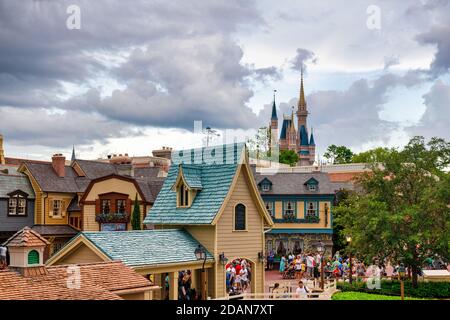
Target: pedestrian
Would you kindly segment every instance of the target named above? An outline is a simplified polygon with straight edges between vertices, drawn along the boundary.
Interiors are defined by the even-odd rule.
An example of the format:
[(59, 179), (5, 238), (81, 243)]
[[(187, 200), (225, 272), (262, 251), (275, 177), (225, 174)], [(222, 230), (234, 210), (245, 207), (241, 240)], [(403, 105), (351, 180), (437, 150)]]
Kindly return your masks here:
[(309, 289), (304, 285), (302, 281), (299, 281), (298, 284), (298, 286), (296, 290), (296, 294), (298, 298), (307, 297), (307, 293), (309, 293)]
[(280, 264), (279, 269), (280, 273), (283, 273), (285, 270), (286, 259), (284, 255), (283, 254), (280, 260)]

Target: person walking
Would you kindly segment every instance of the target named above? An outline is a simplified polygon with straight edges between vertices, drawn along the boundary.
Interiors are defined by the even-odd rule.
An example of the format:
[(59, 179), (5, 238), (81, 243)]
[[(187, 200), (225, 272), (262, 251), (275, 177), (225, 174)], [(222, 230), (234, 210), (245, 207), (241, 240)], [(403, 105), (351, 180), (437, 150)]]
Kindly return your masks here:
[(280, 264), (279, 269), (280, 273), (283, 273), (285, 270), (286, 259), (284, 255), (283, 254), (280, 260)]
[(298, 288), (297, 286), (296, 292), (297, 298), (305, 298), (307, 297), (307, 293), (309, 293), (309, 289), (304, 285), (302, 281), (299, 281), (298, 284)]

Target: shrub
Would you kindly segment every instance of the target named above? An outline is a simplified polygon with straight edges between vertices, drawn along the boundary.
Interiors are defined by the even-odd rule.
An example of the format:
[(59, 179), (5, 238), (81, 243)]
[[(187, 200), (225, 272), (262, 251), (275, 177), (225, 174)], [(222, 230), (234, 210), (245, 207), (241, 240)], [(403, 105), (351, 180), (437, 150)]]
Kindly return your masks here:
[[(405, 281), (404, 284), (405, 296), (424, 298), (450, 298), (450, 282), (420, 282), (417, 289), (413, 289), (411, 281)], [(398, 296), (400, 295), (400, 282), (397, 280), (381, 280), (381, 289), (369, 289), (364, 281), (355, 281), (350, 285), (349, 283), (338, 282), (337, 288), (344, 292), (348, 291), (361, 292), (385, 295)]]

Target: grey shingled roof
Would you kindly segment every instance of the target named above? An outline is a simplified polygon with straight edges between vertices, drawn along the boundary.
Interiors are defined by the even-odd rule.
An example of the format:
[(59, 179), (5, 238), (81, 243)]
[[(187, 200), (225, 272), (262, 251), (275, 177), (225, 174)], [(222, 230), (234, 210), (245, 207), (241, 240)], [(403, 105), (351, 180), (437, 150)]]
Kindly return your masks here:
[(154, 178), (158, 177), (158, 175), (161, 169), (158, 167), (145, 167), (143, 168), (134, 168), (134, 177), (139, 178)]
[[(255, 174), (256, 183), (259, 184), (262, 180), (266, 178), (272, 182), (272, 187), (269, 192), (260, 190), (261, 195), (297, 195), (301, 194), (310, 195), (328, 195), (333, 194), (342, 187), (342, 183), (335, 183), (330, 181), (327, 173), (319, 172), (313, 172), (309, 173), (278, 173), (265, 175), (258, 173)], [(309, 191), (305, 183), (307, 181), (312, 178), (316, 179), (318, 182), (318, 191)]]
[(71, 237), (75, 236), (78, 232), (78, 231), (71, 227), (67, 225), (33, 225), (31, 229), (41, 235), (46, 236), (66, 236)]
[(17, 190), (20, 190), (28, 194), (28, 198), (34, 199), (35, 195), (31, 185), (27, 176), (16, 171), (12, 171), (8, 174), (0, 174), (0, 198), (4, 198), (9, 197), (7, 194)]
[[(129, 266), (142, 266), (183, 262), (192, 262), (197, 261), (194, 251), (200, 243), (192, 237), (188, 232), (183, 229), (167, 229), (164, 230), (116, 231), (84, 232), (79, 236), (84, 236), (99, 249), (113, 260), (119, 260)], [(213, 256), (207, 251), (207, 259), (213, 259)]]

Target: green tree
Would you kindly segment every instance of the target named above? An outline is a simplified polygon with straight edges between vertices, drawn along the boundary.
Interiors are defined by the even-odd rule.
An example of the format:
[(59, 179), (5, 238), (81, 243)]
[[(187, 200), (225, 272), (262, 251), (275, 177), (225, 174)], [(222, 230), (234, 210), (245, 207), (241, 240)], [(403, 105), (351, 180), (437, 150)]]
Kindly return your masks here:
[(140, 208), (137, 194), (136, 194), (134, 203), (132, 217), (131, 221), (132, 229), (135, 230), (139, 230), (141, 229), (140, 212)]
[(387, 259), (394, 263), (402, 263), (412, 271), (412, 281), (413, 287), (417, 287), (417, 276), (426, 258), (436, 254), (445, 260), (449, 260), (450, 198), (450, 180), (449, 173), (445, 171), (450, 163), (450, 144), (442, 139), (434, 138), (426, 144), (423, 137), (414, 137), (405, 147), (402, 151), (393, 148), (380, 165), (375, 163), (371, 165), (371, 172), (363, 175), (358, 179), (363, 192), (354, 193), (340, 203), (334, 210), (337, 217), (334, 221), (343, 227), (344, 233), (352, 235), (351, 250), (360, 257), (381, 262)]
[(295, 166), (297, 163), (299, 158), (297, 153), (293, 150), (281, 150), (280, 152), (279, 161), (280, 163), (287, 164), (291, 166)]
[(373, 149), (363, 152), (356, 154), (354, 154), (351, 160), (354, 163), (375, 163), (373, 162), (381, 163), (386, 159), (391, 151), (391, 149), (387, 148), (380, 147)]
[(266, 127), (262, 127), (258, 129), (258, 130), (254, 138), (247, 140), (248, 151), (251, 158), (258, 159), (266, 159), (271, 156), (271, 147), (270, 149), (271, 141), (271, 133), (270, 128)]
[(333, 164), (341, 164), (350, 163), (352, 162), (353, 152), (348, 148), (344, 146), (337, 146), (333, 144), (328, 147), (326, 153), (325, 151), (324, 158), (325, 158)]

